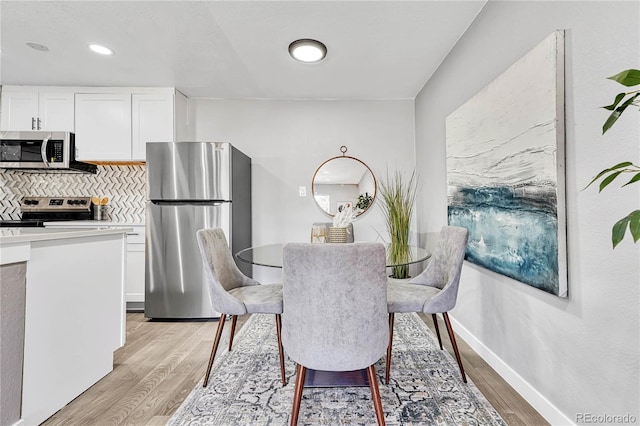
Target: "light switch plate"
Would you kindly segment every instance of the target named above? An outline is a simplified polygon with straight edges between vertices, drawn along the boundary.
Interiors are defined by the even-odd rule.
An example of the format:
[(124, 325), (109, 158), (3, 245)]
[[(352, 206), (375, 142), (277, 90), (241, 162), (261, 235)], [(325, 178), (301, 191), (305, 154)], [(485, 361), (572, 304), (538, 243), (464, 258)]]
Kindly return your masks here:
[(300, 186), (299, 189), (299, 196), (301, 197), (305, 197), (306, 195), (306, 187), (304, 186)]

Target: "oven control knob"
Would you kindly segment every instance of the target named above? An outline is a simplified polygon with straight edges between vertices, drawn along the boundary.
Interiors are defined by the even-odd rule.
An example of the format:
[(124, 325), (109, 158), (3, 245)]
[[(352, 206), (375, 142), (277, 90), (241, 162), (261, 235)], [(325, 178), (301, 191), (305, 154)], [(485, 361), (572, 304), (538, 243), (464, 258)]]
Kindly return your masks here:
[(87, 201), (83, 199), (78, 201), (80, 202), (79, 203), (82, 205), (86, 205), (87, 203)]

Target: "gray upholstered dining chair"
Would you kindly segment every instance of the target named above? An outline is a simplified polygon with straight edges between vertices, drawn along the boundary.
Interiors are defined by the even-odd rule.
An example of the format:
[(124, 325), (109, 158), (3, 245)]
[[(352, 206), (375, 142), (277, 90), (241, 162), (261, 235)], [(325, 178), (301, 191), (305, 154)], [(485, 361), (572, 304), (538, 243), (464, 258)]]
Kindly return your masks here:
[(214, 310), (221, 313), (209, 361), (203, 383), (203, 387), (207, 386), (212, 366), (227, 316), (231, 314), (232, 320), (229, 342), (229, 351), (231, 351), (235, 328), (238, 315), (259, 313), (266, 314), (275, 314), (282, 384), (286, 385), (284, 366), (284, 357), (281, 338), (281, 314), (283, 310), (282, 284), (268, 284), (264, 285), (244, 275), (238, 268), (233, 259), (223, 230), (219, 228), (197, 230), (197, 239), (206, 275), (212, 306)]
[(384, 354), (388, 341), (386, 294), (385, 251), (383, 244), (377, 243), (335, 244), (307, 244), (285, 244), (283, 251), (283, 296), (284, 304), (282, 336), (283, 345), (289, 357), (298, 364), (290, 425), (297, 423), (307, 369), (327, 371), (350, 371), (366, 369), (378, 424), (385, 424), (379, 390), (374, 365)]
[(442, 313), (463, 381), (467, 382), (457, 345), (447, 312), (454, 308), (456, 304), (460, 277), (468, 238), (468, 230), (460, 227), (444, 226), (441, 231), (437, 247), (431, 261), (423, 272), (406, 283), (388, 282), (387, 297), (390, 334), (386, 362), (385, 382), (389, 382), (393, 335), (394, 313), (421, 312), (431, 314), (435, 325), (436, 332), (441, 350), (443, 349), (436, 313)]
[[(319, 228), (324, 228), (324, 232), (323, 234), (325, 237), (325, 242), (329, 242), (328, 239), (329, 231), (329, 227), (333, 226), (333, 222), (317, 222), (312, 224), (311, 242), (315, 242), (314, 239), (314, 230), (317, 230)], [(354, 235), (353, 224), (349, 223), (347, 227), (347, 243), (354, 243)]]

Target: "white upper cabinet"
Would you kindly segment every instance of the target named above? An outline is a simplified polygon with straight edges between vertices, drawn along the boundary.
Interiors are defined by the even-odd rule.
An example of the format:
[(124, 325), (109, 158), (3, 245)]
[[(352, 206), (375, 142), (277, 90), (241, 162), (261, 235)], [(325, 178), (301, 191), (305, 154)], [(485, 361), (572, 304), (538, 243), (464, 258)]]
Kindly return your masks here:
[(37, 130), (36, 121), (39, 115), (38, 106), (38, 92), (17, 92), (13, 93), (4, 91), (2, 94), (1, 106), (2, 110), (1, 123), (0, 127), (5, 131)]
[(75, 132), (76, 159), (87, 161), (144, 161), (146, 157), (146, 142), (166, 142), (189, 139), (187, 98), (174, 88), (162, 87), (89, 87), (3, 86), (0, 107), (0, 131), (24, 131), (31, 130)]
[(123, 161), (131, 160), (131, 94), (96, 93), (92, 94), (75, 94), (76, 147), (78, 160)]
[(15, 90), (10, 86), (3, 89), (0, 107), (1, 108), (0, 131), (28, 131), (32, 130), (51, 131), (74, 131), (74, 93), (70, 91), (61, 91), (24, 87), (19, 87)]
[(169, 142), (174, 141), (174, 94), (142, 94), (134, 93), (132, 96), (132, 160), (139, 160), (144, 161), (146, 158), (146, 142)]

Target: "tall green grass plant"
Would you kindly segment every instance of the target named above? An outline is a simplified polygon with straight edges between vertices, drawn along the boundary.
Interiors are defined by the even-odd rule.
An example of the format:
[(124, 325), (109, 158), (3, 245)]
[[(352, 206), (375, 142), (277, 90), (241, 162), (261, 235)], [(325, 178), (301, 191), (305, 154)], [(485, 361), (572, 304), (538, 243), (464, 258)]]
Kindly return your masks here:
[(409, 239), (411, 220), (414, 209), (417, 187), (417, 178), (414, 170), (407, 181), (400, 172), (396, 171), (395, 175), (389, 176), (388, 172), (385, 180), (380, 180), (380, 194), (381, 208), (386, 220), (386, 224), (390, 237), (390, 248), (388, 252), (389, 262), (401, 265), (392, 268), (392, 278), (409, 278), (409, 271), (407, 263), (409, 262)]

